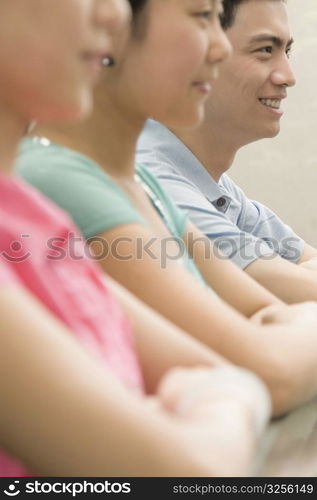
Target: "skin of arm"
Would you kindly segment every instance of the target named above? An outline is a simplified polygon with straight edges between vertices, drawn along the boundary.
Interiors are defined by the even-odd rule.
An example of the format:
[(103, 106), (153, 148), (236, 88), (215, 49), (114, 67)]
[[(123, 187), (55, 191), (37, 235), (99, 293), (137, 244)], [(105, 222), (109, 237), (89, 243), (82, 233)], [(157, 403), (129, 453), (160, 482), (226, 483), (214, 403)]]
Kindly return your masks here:
[(299, 258), (298, 264), (301, 264), (309, 261), (312, 259), (313, 259), (317, 258), (317, 249), (306, 243), (305, 242), (304, 250), (302, 254), (300, 260)]
[(268, 260), (260, 258), (250, 264), (245, 270), (247, 274), (268, 290), (287, 303), (290, 304), (312, 300), (317, 301), (317, 275), (315, 271), (317, 270), (317, 251), (315, 257), (312, 251), (306, 249), (298, 266), (278, 256), (273, 257)]
[[(253, 262), (246, 268), (244, 273), (227, 259), (218, 258), (214, 255), (212, 243), (194, 225), (190, 223), (184, 239), (189, 250), (205, 279), (220, 297), (246, 316), (250, 317), (262, 308), (282, 301), (289, 304), (313, 300), (317, 301), (317, 275), (311, 272), (313, 270), (317, 271), (317, 251), (312, 247), (306, 245), (301, 259), (298, 266), (278, 256), (271, 257), (267, 259), (261, 258)], [(191, 241), (197, 242), (192, 246)], [(206, 248), (208, 257), (206, 259)]]
[[(233, 363), (253, 371), (263, 379), (269, 388), (273, 402), (273, 415), (280, 415), (312, 398), (317, 392), (317, 306), (311, 304), (309, 311), (303, 306), (303, 310), (296, 308), (298, 319), (287, 322), (285, 317), (269, 325), (261, 325), (247, 319), (208, 290), (203, 288), (198, 281), (175, 261), (162, 262), (161, 249), (158, 239), (150, 245), (151, 252), (144, 252), (141, 258), (134, 258), (138, 241), (146, 242), (151, 240), (152, 234), (145, 226), (131, 224), (114, 229), (101, 236), (105, 238), (110, 249), (114, 241), (121, 241), (116, 253), (110, 252), (107, 257), (99, 262), (104, 270), (136, 296), (176, 325)], [(282, 309), (287, 311), (287, 306), (281, 305)]]
[(314, 271), (317, 271), (317, 250), (313, 247), (307, 244), (305, 244), (304, 251), (298, 263), (300, 267)]
[[(46, 476), (180, 476), (247, 475), (256, 440), (250, 422), (254, 411), (251, 404), (238, 397), (224, 396), (220, 391), (222, 401), (217, 402), (217, 388), (214, 407), (211, 386), (209, 392), (210, 400), (195, 398), (195, 413), (188, 408), (187, 415), (177, 418), (178, 413), (172, 410), (171, 406), (181, 407), (184, 396), (188, 397), (185, 384), (180, 382), (183, 375), (176, 373), (179, 388), (175, 390), (175, 372), (172, 376), (171, 387), (167, 375), (161, 385), (156, 404), (150, 404), (147, 398), (128, 390), (95, 358), (88, 355), (63, 326), (28, 294), (15, 286), (2, 289), (0, 293), (0, 405), (0, 441), (3, 448), (26, 464), (32, 470)], [(228, 463), (224, 446), (230, 457), (239, 449), (238, 457)], [(185, 382), (192, 380), (185, 369)], [(259, 391), (253, 388), (255, 400)], [(225, 459), (219, 461), (219, 452)]]
[(210, 240), (193, 224), (189, 223), (184, 239), (187, 248), (205, 280), (216, 293), (224, 300), (237, 310), (247, 317), (250, 317), (263, 308), (275, 304), (281, 303), (281, 301), (251, 278), (243, 272), (227, 258), (220, 254), (220, 251), (216, 249)]
[(202, 366), (219, 367), (227, 364), (229, 362), (180, 329), (150, 308), (117, 282), (107, 276), (105, 280), (106, 285), (119, 302), (122, 307), (129, 318), (133, 328), (135, 340), (135, 345), (144, 376), (147, 394), (153, 394), (156, 390), (162, 376), (169, 370), (176, 367), (189, 367)]

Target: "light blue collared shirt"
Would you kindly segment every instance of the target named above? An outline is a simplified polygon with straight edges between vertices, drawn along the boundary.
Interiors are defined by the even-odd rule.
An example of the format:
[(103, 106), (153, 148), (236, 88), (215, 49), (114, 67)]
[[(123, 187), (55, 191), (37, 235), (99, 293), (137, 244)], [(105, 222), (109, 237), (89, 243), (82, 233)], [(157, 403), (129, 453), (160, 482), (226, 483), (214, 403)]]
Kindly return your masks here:
[(179, 206), (187, 212), (192, 222), (209, 238), (214, 241), (224, 255), (233, 260), (237, 265), (243, 269), (258, 258), (270, 259), (274, 255), (278, 254), (289, 261), (296, 262), (301, 257), (304, 247), (304, 241), (296, 235), (290, 227), (282, 222), (280, 218), (272, 211), (259, 202), (248, 199), (241, 189), (224, 173), (217, 183), (187, 147), (167, 128), (155, 121), (149, 119), (142, 133), (138, 143), (137, 162), (149, 168), (160, 181), (164, 188)]

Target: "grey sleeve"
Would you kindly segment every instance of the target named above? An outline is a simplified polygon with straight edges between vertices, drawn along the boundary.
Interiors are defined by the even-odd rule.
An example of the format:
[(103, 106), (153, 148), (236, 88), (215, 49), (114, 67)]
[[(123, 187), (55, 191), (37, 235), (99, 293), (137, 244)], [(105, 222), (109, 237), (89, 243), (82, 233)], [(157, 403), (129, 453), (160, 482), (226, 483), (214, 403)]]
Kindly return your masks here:
[[(208, 238), (212, 240), (221, 251), (220, 255), (224, 254), (226, 258), (228, 257), (243, 269), (260, 257), (268, 259), (276, 254), (275, 249), (265, 239), (265, 233), (262, 238), (261, 232), (255, 234), (248, 230), (251, 226), (243, 228), (239, 224), (230, 220), (225, 214), (218, 211), (213, 205), (200, 191), (195, 185), (177, 172), (175, 168), (167, 162), (161, 162), (147, 164), (143, 157), (142, 164), (150, 168), (152, 173), (157, 176), (168, 194), (172, 197), (179, 207), (186, 211), (190, 219)], [(265, 230), (270, 230), (267, 226)], [(286, 243), (284, 248), (287, 249)]]
[(292, 262), (297, 262), (300, 258), (304, 250), (305, 242), (295, 233), (291, 227), (286, 224), (270, 209), (258, 201), (250, 200), (245, 194), (228, 176), (224, 176), (224, 187), (231, 192), (233, 196), (240, 204), (240, 214), (236, 224), (240, 230), (266, 242), (275, 252), (283, 258)]

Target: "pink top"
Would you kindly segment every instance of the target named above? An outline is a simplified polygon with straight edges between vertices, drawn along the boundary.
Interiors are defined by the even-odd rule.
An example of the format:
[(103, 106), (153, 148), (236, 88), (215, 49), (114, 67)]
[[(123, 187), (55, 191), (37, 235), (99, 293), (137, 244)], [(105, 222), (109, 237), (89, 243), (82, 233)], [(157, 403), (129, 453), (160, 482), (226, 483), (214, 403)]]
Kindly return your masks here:
[[(134, 351), (130, 327), (120, 308), (102, 281), (103, 275), (96, 263), (84, 256), (90, 255), (87, 245), (68, 216), (34, 189), (20, 180), (1, 175), (0, 180), (0, 286), (15, 281), (29, 290), (52, 312), (65, 323), (77, 338), (89, 349), (96, 353), (114, 370), (124, 383), (143, 390), (142, 377)], [(33, 474), (7, 456), (0, 453), (0, 476), (24, 476)]]

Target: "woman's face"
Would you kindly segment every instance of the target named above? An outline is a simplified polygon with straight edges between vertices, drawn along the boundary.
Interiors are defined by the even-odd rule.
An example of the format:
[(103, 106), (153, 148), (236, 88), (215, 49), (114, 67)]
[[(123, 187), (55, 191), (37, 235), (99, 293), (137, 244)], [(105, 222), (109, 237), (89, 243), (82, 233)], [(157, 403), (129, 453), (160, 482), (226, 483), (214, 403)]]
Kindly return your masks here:
[(91, 91), (101, 67), (100, 62), (102, 55), (110, 54), (113, 50), (112, 37), (125, 27), (130, 15), (129, 7), (124, 0), (0, 0), (0, 70), (1, 74), (0, 95), (0, 104), (2, 108), (19, 113), (27, 119), (49, 120), (56, 119), (75, 119), (84, 115), (90, 110), (92, 103)]
[(169, 126), (196, 126), (202, 121), (204, 114), (204, 103), (211, 90), (211, 84), (217, 76), (219, 63), (230, 54), (231, 47), (219, 24), (220, 0), (148, 0), (143, 10), (135, 20), (133, 28), (123, 56), (111, 70), (113, 74), (109, 81), (112, 85), (114, 97), (124, 103), (126, 109), (138, 114), (142, 118), (151, 117)]

